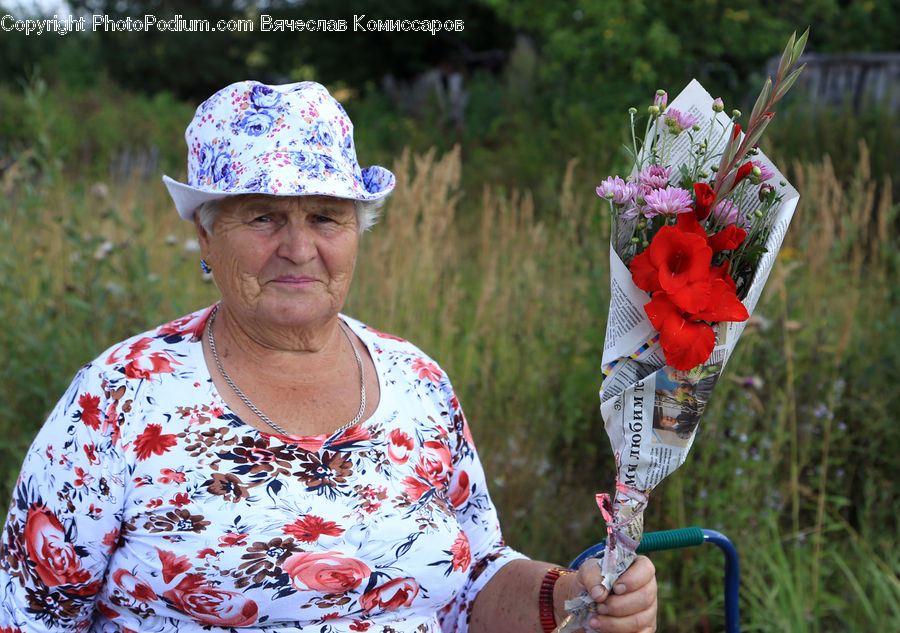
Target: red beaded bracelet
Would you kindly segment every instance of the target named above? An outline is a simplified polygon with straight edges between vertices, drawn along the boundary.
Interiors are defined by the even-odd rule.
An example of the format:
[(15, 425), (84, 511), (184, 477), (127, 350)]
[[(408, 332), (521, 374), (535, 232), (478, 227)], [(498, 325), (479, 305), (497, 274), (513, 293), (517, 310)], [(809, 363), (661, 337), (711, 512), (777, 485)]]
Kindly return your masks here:
[(540, 590), (538, 603), (540, 623), (544, 633), (553, 633), (557, 626), (554, 610), (554, 602), (553, 597), (555, 585), (560, 576), (568, 573), (572, 573), (572, 570), (560, 568), (551, 568), (546, 573), (542, 581)]

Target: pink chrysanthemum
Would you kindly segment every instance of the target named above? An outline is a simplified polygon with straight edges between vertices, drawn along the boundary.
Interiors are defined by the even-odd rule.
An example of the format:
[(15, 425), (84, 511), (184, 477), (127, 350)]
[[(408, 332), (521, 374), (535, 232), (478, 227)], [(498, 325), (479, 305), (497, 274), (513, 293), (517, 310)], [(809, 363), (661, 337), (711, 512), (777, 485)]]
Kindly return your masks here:
[(637, 185), (633, 182), (627, 182), (616, 176), (605, 179), (596, 189), (598, 196), (605, 199), (612, 200), (615, 204), (622, 205), (627, 204), (633, 201), (637, 194)]
[(672, 215), (683, 213), (691, 211), (692, 199), (690, 194), (685, 190), (678, 187), (669, 186), (664, 189), (657, 189), (647, 194), (644, 198), (646, 206), (645, 214), (648, 218), (659, 214)]
[(641, 170), (638, 176), (639, 183), (652, 189), (659, 189), (667, 187), (671, 171), (671, 168), (658, 165), (652, 165)]
[(677, 134), (686, 129), (690, 128), (698, 123), (698, 119), (693, 115), (689, 113), (685, 113), (673, 108), (668, 108), (665, 113), (665, 125), (669, 128), (672, 133)]

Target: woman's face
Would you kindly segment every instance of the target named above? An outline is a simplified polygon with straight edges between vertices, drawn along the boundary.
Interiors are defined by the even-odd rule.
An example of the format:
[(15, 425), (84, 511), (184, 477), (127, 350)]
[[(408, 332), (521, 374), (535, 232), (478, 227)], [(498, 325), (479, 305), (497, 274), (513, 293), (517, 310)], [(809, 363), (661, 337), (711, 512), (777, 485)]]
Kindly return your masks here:
[(196, 223), (203, 256), (212, 269), (216, 284), (222, 294), (223, 304), (240, 319), (257, 327), (304, 327), (319, 324), (335, 316), (343, 305), (352, 277), (358, 245), (358, 221), (353, 201), (325, 196), (282, 196), (248, 195), (223, 199), (211, 234)]

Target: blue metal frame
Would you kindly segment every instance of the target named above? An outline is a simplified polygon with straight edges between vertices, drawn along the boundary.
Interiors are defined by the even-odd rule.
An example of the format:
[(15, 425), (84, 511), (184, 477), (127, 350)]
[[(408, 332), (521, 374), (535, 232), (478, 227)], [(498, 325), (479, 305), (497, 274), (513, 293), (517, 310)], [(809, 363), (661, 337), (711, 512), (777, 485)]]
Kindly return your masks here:
[[(738, 554), (734, 545), (726, 536), (715, 530), (701, 529), (704, 543), (714, 544), (722, 551), (725, 557), (724, 591), (725, 605), (725, 633), (739, 633), (739, 590), (740, 574)], [(605, 548), (605, 540), (581, 552), (571, 564), (571, 568), (577, 568), (588, 558), (598, 556)], [(658, 546), (654, 550), (678, 548), (700, 543), (691, 543), (686, 545), (681, 544)], [(637, 551), (643, 552), (640, 546)]]

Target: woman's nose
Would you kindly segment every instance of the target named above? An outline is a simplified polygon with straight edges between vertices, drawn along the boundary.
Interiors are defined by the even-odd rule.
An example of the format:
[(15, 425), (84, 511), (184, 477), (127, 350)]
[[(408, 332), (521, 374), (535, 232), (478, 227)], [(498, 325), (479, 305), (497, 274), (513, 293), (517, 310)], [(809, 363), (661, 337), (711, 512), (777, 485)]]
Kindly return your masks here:
[(316, 250), (314, 237), (314, 233), (304, 221), (288, 221), (279, 232), (280, 239), (277, 254), (282, 257), (290, 260), (295, 263), (303, 263), (315, 257)]

